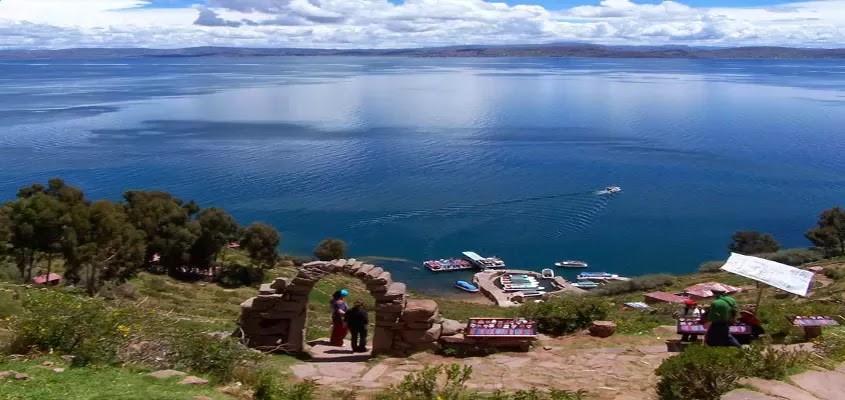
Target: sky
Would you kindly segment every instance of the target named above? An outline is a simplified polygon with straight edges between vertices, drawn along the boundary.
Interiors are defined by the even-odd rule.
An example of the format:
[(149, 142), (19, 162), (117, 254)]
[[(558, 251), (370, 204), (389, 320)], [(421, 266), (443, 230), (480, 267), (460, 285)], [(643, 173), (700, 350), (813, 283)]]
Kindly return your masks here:
[(0, 0), (0, 48), (39, 49), (82, 47), (139, 47), (170, 48), (204, 46), (331, 48), (390, 48), (474, 44), (522, 44), (564, 42), (584, 42), (613, 45), (663, 45), (718, 46), (769, 45), (804, 47), (845, 47), (845, 0), (686, 0), (680, 1), (638, 0), (404, 0)]

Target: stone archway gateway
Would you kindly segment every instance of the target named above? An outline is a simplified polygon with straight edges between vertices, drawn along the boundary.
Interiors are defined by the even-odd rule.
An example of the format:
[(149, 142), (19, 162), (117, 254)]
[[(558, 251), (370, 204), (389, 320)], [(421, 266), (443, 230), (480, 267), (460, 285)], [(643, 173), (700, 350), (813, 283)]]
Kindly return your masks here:
[(435, 348), (442, 330), (440, 314), (436, 303), (431, 300), (406, 300), (406, 287), (404, 283), (393, 281), (390, 273), (379, 267), (351, 259), (340, 259), (328, 262), (321, 261), (304, 264), (294, 278), (278, 278), (271, 284), (262, 285), (257, 296), (249, 299), (241, 304), (242, 312), (240, 321), (241, 337), (249, 347), (270, 351), (303, 352), (305, 347), (308, 295), (319, 280), (330, 273), (343, 273), (361, 279), (376, 301), (372, 354), (406, 355), (419, 351)]

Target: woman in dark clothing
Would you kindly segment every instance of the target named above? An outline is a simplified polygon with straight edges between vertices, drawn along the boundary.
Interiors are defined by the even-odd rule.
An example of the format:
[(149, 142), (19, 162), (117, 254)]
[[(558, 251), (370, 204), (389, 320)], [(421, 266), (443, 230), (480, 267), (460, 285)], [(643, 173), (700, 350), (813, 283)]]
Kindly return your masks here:
[(334, 346), (343, 346), (343, 342), (348, 330), (344, 318), (348, 308), (344, 299), (348, 294), (348, 290), (342, 289), (334, 293), (330, 302), (332, 310), (332, 329), (330, 341), (330, 344)]
[(347, 325), (351, 333), (352, 343), (352, 348), (353, 352), (366, 352), (367, 350), (366, 346), (367, 340), (368, 315), (366, 309), (365, 311), (363, 301), (357, 300), (352, 308), (345, 313)]

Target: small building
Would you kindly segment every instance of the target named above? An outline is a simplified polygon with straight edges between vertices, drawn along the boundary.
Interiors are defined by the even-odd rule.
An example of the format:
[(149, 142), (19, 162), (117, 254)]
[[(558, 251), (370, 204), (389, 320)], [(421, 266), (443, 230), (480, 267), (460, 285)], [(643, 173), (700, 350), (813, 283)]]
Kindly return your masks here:
[(645, 303), (650, 305), (662, 303), (670, 303), (683, 304), (686, 298), (681, 296), (664, 292), (657, 291), (658, 292), (647, 293), (643, 295)]
[(40, 285), (46, 285), (53, 286), (61, 284), (61, 276), (55, 273), (51, 273), (48, 275), (46, 274), (35, 277), (32, 279), (33, 283)]
[(733, 286), (716, 282), (708, 282), (704, 283), (700, 283), (689, 287), (684, 290), (685, 293), (696, 300), (707, 299), (711, 298), (715, 296), (712, 291), (712, 287), (716, 285), (720, 285), (727, 289), (727, 293), (731, 294), (739, 292), (741, 289)]

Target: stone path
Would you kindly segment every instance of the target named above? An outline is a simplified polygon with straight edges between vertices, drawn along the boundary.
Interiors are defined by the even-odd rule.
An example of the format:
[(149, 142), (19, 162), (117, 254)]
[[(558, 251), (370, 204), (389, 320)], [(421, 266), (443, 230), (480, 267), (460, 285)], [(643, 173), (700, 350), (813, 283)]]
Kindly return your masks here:
[(721, 400), (845, 400), (845, 362), (833, 371), (810, 371), (788, 377), (788, 382), (773, 381), (754, 378), (740, 381), (754, 390), (743, 389), (735, 390), (722, 396)]
[(606, 400), (645, 400), (654, 398), (654, 389), (657, 379), (653, 372), (662, 361), (671, 355), (659, 339), (645, 338), (638, 343), (626, 346), (621, 343), (632, 341), (630, 337), (621, 340), (617, 338), (599, 339), (586, 336), (576, 336), (563, 339), (542, 338), (539, 345), (527, 353), (502, 353), (485, 357), (451, 358), (421, 352), (408, 358), (392, 358), (374, 359), (367, 362), (352, 362), (358, 356), (347, 353), (348, 345), (343, 349), (316, 344), (310, 349), (315, 359), (292, 366), (292, 371), (299, 379), (311, 379), (330, 390), (354, 388), (364, 395), (381, 387), (400, 382), (409, 373), (420, 371), (427, 365), (456, 363), (473, 366), (473, 375), (467, 387), (481, 390), (547, 388), (551, 387), (575, 391), (581, 389), (593, 393), (591, 399)]

